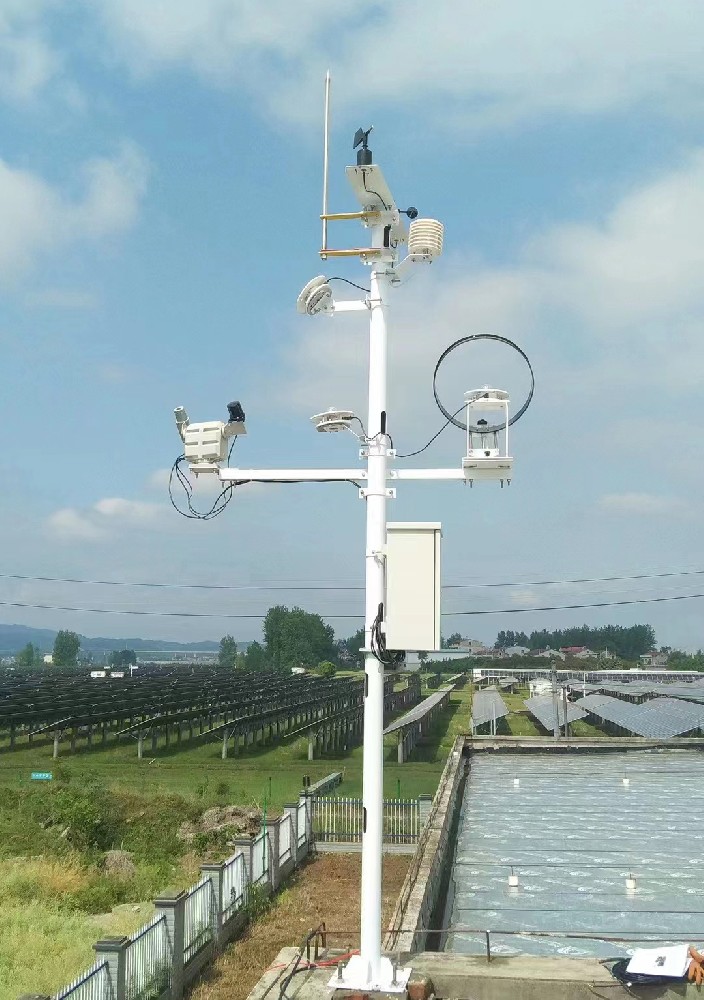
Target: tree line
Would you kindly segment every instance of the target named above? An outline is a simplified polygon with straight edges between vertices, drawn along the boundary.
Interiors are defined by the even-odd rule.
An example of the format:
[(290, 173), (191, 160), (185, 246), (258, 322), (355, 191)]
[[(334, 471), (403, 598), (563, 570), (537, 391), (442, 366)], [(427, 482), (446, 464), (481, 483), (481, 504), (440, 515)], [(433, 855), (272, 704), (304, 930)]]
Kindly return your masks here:
[(551, 631), (545, 629), (528, 633), (508, 630), (499, 632), (494, 645), (497, 649), (521, 646), (534, 650), (549, 648), (558, 649), (565, 647), (584, 646), (596, 652), (608, 651), (618, 657), (627, 660), (634, 660), (656, 648), (656, 638), (654, 628), (649, 625), (591, 627), (586, 625)]

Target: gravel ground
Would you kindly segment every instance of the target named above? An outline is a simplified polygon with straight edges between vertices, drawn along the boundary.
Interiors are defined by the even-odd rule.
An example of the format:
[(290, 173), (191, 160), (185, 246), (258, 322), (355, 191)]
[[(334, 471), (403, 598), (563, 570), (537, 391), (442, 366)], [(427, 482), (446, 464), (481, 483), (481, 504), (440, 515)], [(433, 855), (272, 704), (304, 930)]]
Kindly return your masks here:
[[(269, 911), (249, 928), (242, 937), (232, 943), (220, 959), (209, 968), (191, 994), (191, 1000), (244, 1000), (282, 947), (299, 945), (309, 930), (324, 921), (329, 930), (346, 932), (340, 937), (331, 937), (329, 944), (334, 947), (359, 946), (359, 921), (361, 854), (329, 854), (318, 856), (294, 875)], [(411, 860), (409, 856), (384, 856), (384, 922), (390, 917)]]

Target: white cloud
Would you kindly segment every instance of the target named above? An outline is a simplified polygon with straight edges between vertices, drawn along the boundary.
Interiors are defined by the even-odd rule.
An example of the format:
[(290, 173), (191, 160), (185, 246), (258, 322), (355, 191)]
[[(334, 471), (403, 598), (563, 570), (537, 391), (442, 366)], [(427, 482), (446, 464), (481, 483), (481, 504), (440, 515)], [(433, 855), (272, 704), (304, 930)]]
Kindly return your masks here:
[(146, 188), (147, 166), (145, 158), (133, 144), (125, 143), (114, 158), (95, 159), (84, 164), (80, 170), (83, 180), (82, 197), (76, 198), (29, 171), (14, 167), (0, 159), (0, 216), (4, 220), (0, 235), (0, 282), (13, 280), (31, 268), (42, 255), (85, 242), (97, 242), (125, 231), (135, 224), (141, 198)]
[(622, 515), (663, 516), (682, 515), (690, 512), (689, 505), (680, 499), (675, 497), (633, 492), (634, 493), (609, 494), (599, 497), (598, 506), (604, 512)]
[(159, 504), (116, 497), (101, 499), (88, 509), (70, 508), (63, 508), (50, 515), (45, 524), (46, 532), (53, 538), (60, 541), (99, 541), (108, 540), (124, 529), (139, 527), (153, 527), (158, 525), (167, 508)]
[(206, 80), (246, 87), (270, 112), (294, 120), (319, 118), (321, 77), (328, 64), (334, 68), (336, 106), (357, 107), (368, 101), (433, 108), (434, 118), (452, 127), (469, 125), (499, 127), (557, 113), (581, 114), (610, 113), (643, 105), (679, 116), (684, 107), (701, 107), (701, 84), (704, 77), (700, 40), (704, 23), (704, 9), (698, 0), (671, 0), (666, 4), (603, 0), (580, 6), (551, 0), (458, 3), (454, 0), (355, 5), (339, 0), (313, 0), (298, 6), (286, 0), (273, 0), (264, 7), (253, 0), (151, 0), (100, 0), (99, 7), (112, 42), (137, 74), (177, 65), (187, 67)]
[(171, 473), (171, 468), (164, 468), (162, 469), (158, 469), (151, 473), (147, 481), (147, 488), (159, 491), (167, 491)]
[(34, 99), (59, 73), (62, 61), (47, 38), (43, 19), (47, 11), (53, 5), (43, 0), (0, 0), (0, 98), (14, 103), (25, 104)]
[[(473, 258), (443, 260), (393, 295), (390, 342), (390, 409), (395, 415), (417, 413), (419, 400), (428, 399), (428, 376), (441, 349), (458, 336), (490, 330), (520, 341), (537, 367), (539, 387), (549, 382), (553, 407), (591, 403), (599, 413), (626, 415), (624, 396), (632, 393), (639, 413), (646, 393), (659, 392), (648, 428), (635, 422), (634, 446), (641, 447), (656, 414), (664, 412), (666, 392), (698, 388), (704, 359), (704, 251), (704, 151), (697, 150), (676, 167), (653, 181), (636, 187), (591, 225), (557, 225), (527, 239), (517, 251), (513, 265), (490, 268)], [(273, 390), (292, 405), (309, 412), (313, 404), (363, 406), (366, 345), (364, 322), (352, 314), (329, 321), (298, 319), (284, 356), (285, 373)], [(482, 367), (469, 367), (480, 357), (473, 349), (462, 358), (456, 354), (446, 379), (456, 373), (452, 391), (488, 380)], [(606, 435), (610, 423), (600, 422), (599, 432)]]
[(46, 525), (49, 535), (61, 541), (96, 541), (104, 539), (106, 535), (105, 530), (86, 513), (73, 508), (64, 508), (54, 512), (48, 519)]

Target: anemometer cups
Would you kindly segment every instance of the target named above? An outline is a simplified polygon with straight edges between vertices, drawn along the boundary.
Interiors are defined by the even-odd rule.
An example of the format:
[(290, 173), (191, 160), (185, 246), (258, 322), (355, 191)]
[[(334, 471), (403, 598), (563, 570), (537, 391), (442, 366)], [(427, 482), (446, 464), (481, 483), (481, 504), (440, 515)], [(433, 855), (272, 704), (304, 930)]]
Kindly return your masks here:
[(333, 299), (331, 287), (325, 275), (318, 275), (306, 284), (299, 295), (297, 301), (297, 312), (311, 316), (323, 313), (331, 313)]
[[(533, 370), (527, 355), (519, 346), (509, 339), (495, 334), (487, 333), (480, 333), (461, 338), (452, 343), (441, 355), (437, 362), (433, 375), (433, 394), (438, 407), (448, 422), (462, 430), (477, 433), (489, 434), (503, 430), (507, 426), (513, 425), (521, 418), (528, 408), (533, 398), (535, 383)], [(465, 344), (483, 340), (488, 340), (504, 344), (510, 347), (522, 357), (528, 368), (530, 376), (530, 388), (528, 396), (519, 410), (506, 422), (494, 425), (475, 426), (462, 421), (444, 407), (440, 400), (437, 385), (437, 378), (441, 365), (452, 351)], [(500, 393), (500, 390), (492, 390), (493, 393)]]

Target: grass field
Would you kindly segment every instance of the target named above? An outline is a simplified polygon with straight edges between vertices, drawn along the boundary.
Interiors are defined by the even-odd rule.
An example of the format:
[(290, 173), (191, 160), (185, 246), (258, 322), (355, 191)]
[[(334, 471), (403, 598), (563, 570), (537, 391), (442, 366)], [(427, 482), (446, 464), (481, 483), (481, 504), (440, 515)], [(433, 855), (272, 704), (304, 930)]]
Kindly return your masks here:
[[(263, 746), (249, 747), (246, 752), (222, 761), (219, 742), (184, 744), (179, 748), (159, 749), (154, 757), (147, 755), (139, 761), (134, 742), (107, 749), (81, 750), (73, 755), (66, 751), (56, 762), (51, 759), (51, 744), (0, 753), (0, 787), (29, 788), (31, 771), (50, 771), (58, 776), (69, 775), (74, 782), (93, 778), (110, 789), (126, 791), (145, 797), (176, 794), (207, 805), (224, 802), (243, 805), (262, 804), (266, 796), (269, 809), (276, 810), (297, 799), (305, 774), (314, 781), (334, 771), (344, 771), (343, 795), (361, 796), (362, 747), (323, 756), (312, 762), (307, 761), (307, 739), (299, 738)], [(434, 793), (448, 751), (458, 733), (467, 731), (471, 692), (468, 686), (452, 694), (448, 709), (438, 716), (432, 729), (403, 766), (396, 762), (396, 736), (387, 737), (385, 757), (385, 795), (396, 796), (400, 787), (403, 798)]]
[[(101, 935), (130, 933), (148, 920), (151, 899), (164, 887), (183, 888), (195, 882), (199, 862), (230, 853), (223, 841), (186, 848), (176, 836), (180, 823), (214, 804), (263, 805), (265, 797), (270, 815), (298, 797), (304, 774), (314, 780), (336, 770), (345, 772), (340, 794), (361, 795), (362, 747), (308, 763), (305, 738), (255, 748), (223, 762), (219, 743), (186, 744), (138, 761), (135, 745), (81, 751), (52, 760), (50, 744), (0, 753), (0, 1000), (14, 1000), (25, 991), (51, 994), (92, 962), (92, 945)], [(415, 797), (422, 793), (433, 794), (455, 736), (468, 728), (470, 687), (455, 691), (448, 706), (406, 763), (397, 765), (395, 735), (386, 740), (385, 791), (388, 796)], [(76, 829), (90, 822), (91, 803), (108, 812), (115, 806), (114, 830), (101, 850), (91, 844), (78, 846), (61, 837), (61, 828), (73, 825), (71, 818), (45, 823), (57, 801), (76, 821)], [(108, 877), (101, 869), (102, 850), (108, 846), (129, 849), (138, 870), (127, 883)], [(30, 781), (31, 771), (51, 771), (56, 779), (48, 784)]]

